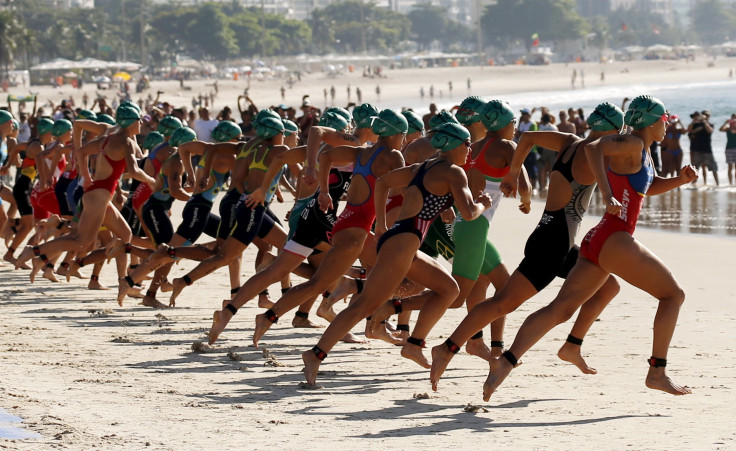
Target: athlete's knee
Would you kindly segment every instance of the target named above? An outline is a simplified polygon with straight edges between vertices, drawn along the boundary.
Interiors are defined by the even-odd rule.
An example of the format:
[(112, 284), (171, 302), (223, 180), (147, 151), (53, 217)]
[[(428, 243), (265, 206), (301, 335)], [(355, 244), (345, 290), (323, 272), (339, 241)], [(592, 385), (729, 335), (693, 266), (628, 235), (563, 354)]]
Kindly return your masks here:
[(684, 303), (685, 297), (685, 292), (679, 284), (677, 284), (672, 287), (667, 295), (659, 298), (659, 302), (666, 302), (678, 308)]
[(618, 281), (613, 276), (609, 276), (609, 277), (599, 290), (598, 293), (602, 295), (609, 300), (615, 297), (620, 291), (621, 287)]

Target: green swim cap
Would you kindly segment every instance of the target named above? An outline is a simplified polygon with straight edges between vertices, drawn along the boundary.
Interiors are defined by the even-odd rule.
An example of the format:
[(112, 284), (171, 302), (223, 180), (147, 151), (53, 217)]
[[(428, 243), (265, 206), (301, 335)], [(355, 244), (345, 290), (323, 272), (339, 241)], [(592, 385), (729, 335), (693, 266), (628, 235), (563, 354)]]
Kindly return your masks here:
[(142, 113), (140, 106), (133, 102), (128, 100), (124, 100), (122, 101), (121, 101), (119, 106), (127, 106), (132, 108), (136, 110), (140, 113)]
[(174, 147), (178, 147), (183, 144), (196, 140), (197, 138), (195, 131), (188, 127), (183, 126), (174, 132), (169, 140), (169, 144)]
[(120, 105), (116, 110), (116, 120), (119, 125), (123, 128), (127, 128), (137, 122), (141, 119), (141, 115), (140, 111), (133, 107), (129, 105)]
[(424, 124), (422, 118), (417, 114), (412, 111), (406, 110), (401, 113), (406, 119), (408, 124), (408, 128), (407, 133), (411, 134), (424, 131)]
[(229, 142), (240, 137), (242, 133), (242, 131), (238, 125), (231, 121), (220, 121), (211, 134), (212, 138), (218, 143)]
[(508, 103), (500, 100), (491, 100), (482, 107), (480, 112), (481, 120), (488, 131), (497, 131), (502, 129), (508, 125), (514, 118), (514, 114)]
[(627, 111), (626, 110), (624, 122), (636, 130), (645, 128), (655, 123), (662, 118), (666, 112), (666, 108), (661, 100), (647, 95), (643, 95), (637, 97), (632, 100)]
[(430, 130), (434, 130), (438, 128), (442, 125), (446, 123), (452, 123), (459, 124), (458, 120), (452, 114), (445, 110), (441, 110), (438, 114), (435, 115), (430, 118), (429, 123)]
[(176, 116), (168, 115), (161, 119), (157, 127), (157, 131), (166, 137), (172, 136), (174, 132), (183, 126), (182, 122)]
[(367, 128), (371, 127), (372, 123), (374, 117), (378, 116), (379, 112), (378, 108), (373, 105), (369, 103), (365, 103), (355, 107), (352, 113), (352, 118), (355, 122), (357, 128)]
[(52, 131), (54, 126), (54, 121), (45, 117), (43, 117), (37, 121), (37, 130), (39, 136), (43, 135)]
[(592, 131), (603, 131), (620, 130), (624, 122), (624, 113), (619, 107), (609, 102), (603, 102), (597, 106), (593, 112), (588, 117), (586, 121), (591, 128)]
[(285, 127), (282, 120), (271, 117), (266, 117), (255, 124), (256, 134), (257, 137), (265, 139), (270, 139), (285, 131)]
[(18, 130), (19, 128), (19, 124), (18, 120), (17, 120), (13, 118), (12, 121), (13, 126), (13, 130)]
[(331, 128), (337, 131), (343, 131), (348, 125), (348, 121), (342, 116), (334, 112), (325, 112), (320, 118), (317, 126), (322, 126)]
[(13, 119), (13, 115), (9, 112), (5, 110), (0, 110), (0, 124), (3, 124)]
[(99, 123), (105, 123), (113, 126), (117, 124), (116, 123), (114, 119), (109, 115), (105, 114), (98, 114), (95, 120)]
[(145, 149), (150, 150), (164, 141), (164, 136), (160, 133), (156, 131), (151, 131), (146, 137), (143, 143), (142, 147)]
[(486, 101), (477, 96), (471, 96), (464, 99), (455, 113), (456, 120), (462, 125), (469, 125), (477, 122), (481, 120), (480, 111), (481, 113), (482, 108), (486, 103)]
[(325, 110), (325, 112), (333, 112), (345, 118), (348, 123), (349, 124), (352, 118), (350, 113), (345, 109), (340, 107), (330, 107)]
[(284, 126), (284, 136), (287, 137), (299, 132), (299, 129), (297, 125), (292, 121), (287, 119), (283, 119), (282, 121)]
[(435, 129), (431, 139), (431, 146), (442, 152), (450, 151), (469, 141), (471, 136), (468, 130), (463, 126), (457, 123), (445, 123)]
[(97, 121), (97, 116), (93, 111), (86, 109), (81, 109), (77, 115), (77, 118), (82, 119), (93, 120)]
[(373, 121), (371, 128), (376, 135), (383, 137), (393, 136), (399, 134), (407, 133), (408, 129), (408, 121), (402, 114), (390, 109), (386, 109), (381, 111)]
[(281, 116), (279, 114), (272, 110), (268, 109), (261, 109), (257, 114), (253, 120), (254, 127), (257, 126), (258, 122), (266, 118), (267, 117), (271, 117), (276, 119), (281, 120)]
[(52, 134), (55, 137), (59, 137), (63, 135), (72, 129), (72, 124), (69, 120), (63, 119), (56, 120), (53, 125)]

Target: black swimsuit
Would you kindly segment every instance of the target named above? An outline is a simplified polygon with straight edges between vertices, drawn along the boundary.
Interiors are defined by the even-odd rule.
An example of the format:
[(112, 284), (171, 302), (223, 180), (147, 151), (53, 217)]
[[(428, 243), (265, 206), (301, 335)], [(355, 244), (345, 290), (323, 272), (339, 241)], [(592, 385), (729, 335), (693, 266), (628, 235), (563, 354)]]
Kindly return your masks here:
[(379, 240), (376, 251), (380, 251), (381, 246), (391, 237), (403, 233), (413, 233), (423, 242), (429, 228), (432, 223), (442, 212), (451, 207), (454, 201), (452, 193), (440, 196), (431, 193), (424, 187), (424, 178), (429, 169), (440, 163), (439, 161), (430, 167), (426, 161), (422, 164), (408, 186), (415, 186), (419, 189), (423, 199), (423, 206), (419, 213), (415, 216), (403, 219), (396, 222)]

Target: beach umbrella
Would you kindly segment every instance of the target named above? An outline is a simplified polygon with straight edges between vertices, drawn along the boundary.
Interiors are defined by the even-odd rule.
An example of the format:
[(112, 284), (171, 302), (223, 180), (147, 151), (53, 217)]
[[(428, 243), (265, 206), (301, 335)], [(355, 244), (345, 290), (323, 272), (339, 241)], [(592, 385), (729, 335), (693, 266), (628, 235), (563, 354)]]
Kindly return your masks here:
[(113, 75), (112, 79), (118, 79), (126, 81), (128, 81), (131, 79), (131, 75), (128, 73), (124, 71), (120, 71)]
[(102, 75), (104, 76), (99, 76), (94, 79), (94, 82), (97, 83), (109, 83), (112, 81), (109, 77)]

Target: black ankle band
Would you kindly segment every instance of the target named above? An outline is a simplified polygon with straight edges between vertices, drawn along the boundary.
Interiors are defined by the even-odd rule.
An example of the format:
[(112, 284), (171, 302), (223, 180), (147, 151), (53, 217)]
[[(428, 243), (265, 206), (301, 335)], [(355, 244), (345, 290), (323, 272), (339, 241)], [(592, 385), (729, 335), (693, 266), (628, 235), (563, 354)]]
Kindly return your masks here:
[(306, 319), (309, 317), (309, 313), (307, 312), (296, 311), (295, 314), (296, 317), (298, 317)]
[(492, 340), (491, 343), (491, 347), (494, 348), (504, 348), (504, 341), (500, 340)]
[(230, 294), (238, 294), (238, 291), (240, 291), (240, 287), (236, 288), (231, 288), (230, 290)]
[(99, 277), (99, 276), (93, 274), (93, 275), (90, 276), (90, 280), (93, 281), (98, 281)]
[(132, 250), (132, 246), (131, 243), (126, 243), (124, 249), (126, 254), (130, 254)]
[(142, 285), (139, 283), (135, 283), (134, 287), (135, 286), (137, 288), (142, 288)]
[(268, 289), (267, 289), (263, 290), (263, 291), (259, 293), (259, 297), (261, 295), (269, 296), (269, 292)]
[(413, 337), (409, 337), (407, 340), (407, 343), (421, 347), (426, 347), (426, 342), (423, 340), (418, 339)]
[(511, 352), (507, 350), (501, 355), (513, 366), (511, 367), (515, 367), (518, 363), (518, 359)]
[(456, 354), (460, 349), (460, 347), (450, 339), (448, 337), (444, 343), (447, 347), (450, 352), (454, 354)]
[(269, 321), (275, 324), (276, 323), (278, 322), (278, 317), (273, 310), (269, 309), (264, 313), (264, 314)]
[(17, 234), (18, 231), (15, 225), (10, 227), (14, 234)]
[(59, 223), (56, 227), (57, 230), (61, 230), (66, 224), (63, 221)]
[(168, 247), (167, 250), (167, 255), (172, 259), (176, 259), (176, 252), (177, 254), (176, 248), (172, 247)]
[(402, 303), (400, 299), (393, 299), (392, 301), (394, 308), (396, 314), (399, 314), (403, 312)]
[(410, 328), (408, 324), (397, 324), (396, 329), (398, 331), (410, 331)]
[(54, 267), (54, 265), (49, 262), (50, 263), (46, 263), (45, 268), (49, 269), (53, 269)]
[(326, 291), (321, 295), (325, 298), (330, 298), (328, 297), (332, 294), (330, 293), (332, 292)]
[(35, 257), (39, 257), (40, 255), (40, 253), (39, 246), (33, 246), (32, 249), (33, 253)]
[(133, 279), (128, 275), (124, 277), (124, 279), (128, 284), (130, 288), (133, 288), (135, 285), (135, 283)]
[(75, 264), (77, 264), (80, 268), (85, 266), (84, 259), (82, 258), (78, 258), (74, 260)]
[(483, 337), (483, 332), (482, 330), (480, 331), (471, 337), (471, 339), (479, 339)]
[(287, 288), (282, 287), (281, 290), (282, 295), (286, 294), (291, 288), (291, 286), (289, 287), (285, 287)]
[(69, 264), (66, 262), (62, 262), (60, 265), (60, 267), (65, 268), (65, 269), (69, 267)]
[(571, 335), (568, 335), (566, 342), (576, 345), (580, 346), (583, 344), (583, 340), (575, 337)]
[(39, 257), (43, 262), (47, 264), (48, 267), (49, 263), (50, 265), (49, 260), (45, 254), (40, 254)]
[(13, 254), (14, 254), (16, 249), (11, 247), (9, 247), (7, 248), (10, 253)]
[(238, 309), (230, 303), (229, 303), (225, 306), (225, 310), (226, 309), (229, 311), (234, 315), (237, 313)]
[(364, 285), (364, 284), (363, 280), (356, 278), (354, 279), (353, 279), (356, 285), (357, 294), (358, 294), (362, 293)]
[(149, 289), (149, 290), (146, 291), (145, 295), (146, 297), (155, 298), (156, 296), (156, 292)]
[(327, 354), (317, 346), (313, 346), (312, 350), (317, 358), (321, 361), (322, 361), (326, 358)]
[(182, 279), (188, 287), (189, 286), (193, 284), (193, 282), (189, 275), (184, 275), (182, 278)]
[(667, 361), (668, 360), (654, 357), (650, 357), (647, 361), (650, 365), (651, 366), (656, 368), (661, 367), (666, 367)]
[(135, 269), (140, 266), (137, 264), (134, 265), (132, 264), (128, 266), (130, 267), (128, 268), (133, 269)]

